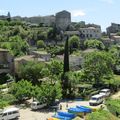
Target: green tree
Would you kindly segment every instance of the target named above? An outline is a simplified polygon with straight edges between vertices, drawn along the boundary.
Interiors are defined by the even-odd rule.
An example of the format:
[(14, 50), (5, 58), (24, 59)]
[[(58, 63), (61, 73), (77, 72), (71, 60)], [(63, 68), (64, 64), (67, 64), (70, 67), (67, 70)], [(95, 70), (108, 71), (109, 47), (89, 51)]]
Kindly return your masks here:
[(28, 43), (24, 40), (22, 40), (20, 36), (15, 36), (13, 37), (9, 37), (9, 41), (7, 42), (3, 42), (1, 45), (1, 47), (6, 49), (10, 50), (11, 54), (15, 56), (19, 56), (23, 55), (27, 53), (29, 47)]
[(64, 64), (62, 78), (61, 76), (62, 82), (62, 91), (63, 97), (67, 97), (68, 83), (68, 77), (65, 75), (68, 71), (69, 73), (69, 54), (68, 41), (68, 36), (66, 36), (65, 48), (64, 55)]
[(64, 71), (63, 72), (65, 73), (69, 71), (69, 54), (68, 41), (68, 36), (66, 39), (65, 45), (64, 58)]
[(44, 76), (44, 71), (45, 73), (44, 69), (45, 71), (44, 67), (45, 69), (45, 64), (37, 62), (27, 62), (27, 63), (20, 66), (19, 69), (19, 75), (20, 77), (28, 80), (32, 82), (34, 85), (39, 84), (40, 84), (39, 79), (43, 78)]
[(69, 41), (70, 53), (77, 49), (79, 49), (80, 45), (80, 38), (77, 36), (75, 35), (71, 37), (70, 36)]
[(31, 97), (32, 87), (32, 83), (27, 81), (28, 80), (23, 80), (22, 78), (22, 80), (16, 83), (12, 83), (14, 84), (10, 87), (10, 93), (13, 94), (18, 101), (22, 101), (27, 97)]
[(102, 83), (103, 83), (102, 80), (104, 77), (108, 77), (112, 76), (113, 70), (112, 72), (112, 67), (114, 63), (114, 62), (110, 54), (105, 52), (91, 52), (93, 53), (89, 53), (84, 56), (84, 67), (83, 65), (85, 75), (89, 78), (89, 80), (94, 82), (94, 84), (100, 87), (99, 85)]
[(80, 76), (81, 78), (80, 74), (72, 71), (70, 71), (66, 73), (65, 76), (68, 80), (68, 96), (72, 98), (76, 96), (77, 90), (76, 92), (76, 87), (79, 83), (80, 85)]
[(45, 44), (43, 40), (39, 40), (38, 42), (37, 40), (37, 48), (45, 48)]
[(52, 60), (51, 64), (49, 65), (49, 69), (52, 75), (60, 75), (63, 71), (63, 63), (60, 61), (56, 60)]
[(87, 40), (84, 42), (84, 46), (87, 48), (96, 48), (101, 50), (105, 49), (105, 48), (104, 44), (100, 41), (95, 39), (94, 40), (90, 39), (92, 40)]
[(10, 23), (11, 20), (11, 16), (9, 11), (8, 13), (7, 19)]
[(40, 87), (36, 86), (34, 88), (33, 93), (32, 93), (35, 98), (41, 103), (47, 103), (49, 105), (53, 103), (56, 99), (61, 99), (62, 96), (61, 91), (61, 86), (58, 81), (55, 85), (53, 85), (49, 83), (42, 84)]
[(120, 74), (120, 50), (119, 46), (115, 45), (110, 47), (108, 52), (109, 52), (110, 55), (111, 53), (113, 60), (114, 58), (115, 64), (114, 65), (114, 69), (113, 69), (115, 74)]

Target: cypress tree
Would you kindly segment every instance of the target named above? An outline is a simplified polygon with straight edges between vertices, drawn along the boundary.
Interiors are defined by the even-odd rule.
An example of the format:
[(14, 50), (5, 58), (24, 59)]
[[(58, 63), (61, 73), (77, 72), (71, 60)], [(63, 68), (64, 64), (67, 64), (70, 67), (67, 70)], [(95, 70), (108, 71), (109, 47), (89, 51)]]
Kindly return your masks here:
[(10, 12), (8, 12), (7, 19), (10, 23), (11, 20), (11, 17)]
[(64, 98), (69, 97), (67, 96), (68, 84), (68, 77), (66, 75), (67, 72), (69, 72), (69, 54), (68, 41), (68, 37), (67, 35), (65, 44), (64, 57), (64, 67), (63, 74), (61, 80), (62, 78), (62, 93)]
[(69, 53), (68, 40), (68, 35), (65, 43), (64, 58), (64, 74), (69, 71)]

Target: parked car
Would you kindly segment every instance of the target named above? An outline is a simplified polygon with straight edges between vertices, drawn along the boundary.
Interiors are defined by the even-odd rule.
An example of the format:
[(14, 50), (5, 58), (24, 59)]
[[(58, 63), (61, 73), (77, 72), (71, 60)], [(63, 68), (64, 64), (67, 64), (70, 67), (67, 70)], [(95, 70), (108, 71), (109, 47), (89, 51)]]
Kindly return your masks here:
[(46, 106), (48, 105), (45, 103), (41, 103), (34, 101), (36, 102), (32, 102), (31, 105), (31, 109), (34, 110), (41, 109), (45, 107)]
[(104, 95), (106, 97), (110, 96), (111, 92), (110, 93), (110, 89), (103, 89), (101, 90), (100, 90), (99, 94)]
[(17, 108), (11, 108), (7, 109), (1, 112), (0, 115), (0, 120), (7, 120), (16, 119), (20, 117), (19, 109)]
[(92, 106), (93, 105), (98, 105), (102, 103), (103, 103), (104, 99), (104, 95), (100, 94), (97, 94), (93, 96), (90, 98), (89, 104)]

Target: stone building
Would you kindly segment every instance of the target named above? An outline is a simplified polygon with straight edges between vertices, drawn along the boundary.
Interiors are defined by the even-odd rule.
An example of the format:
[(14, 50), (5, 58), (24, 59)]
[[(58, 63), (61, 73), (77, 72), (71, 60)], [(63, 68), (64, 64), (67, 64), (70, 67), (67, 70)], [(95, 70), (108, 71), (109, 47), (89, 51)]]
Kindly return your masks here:
[(4, 49), (0, 49), (0, 74), (3, 73), (13, 73), (14, 71), (14, 57), (10, 54), (8, 50)]
[(63, 10), (63, 11), (56, 13), (55, 21), (56, 27), (62, 29), (62, 30), (66, 30), (66, 29), (71, 23), (71, 13), (67, 11)]
[(92, 39), (97, 39), (101, 38), (101, 28), (99, 27), (94, 28), (96, 27), (89, 27), (85, 28), (80, 28), (80, 30), (81, 36), (80, 34), (81, 38), (85, 39), (89, 39), (94, 38)]
[(107, 34), (110, 35), (110, 33), (115, 33), (120, 32), (120, 24), (112, 23), (111, 22), (111, 26), (110, 26), (105, 30), (107, 30)]
[(114, 40), (115, 45), (116, 44), (120, 44), (120, 36), (112, 36), (111, 39)]
[(69, 37), (74, 35), (79, 36), (80, 36), (80, 32), (78, 31), (65, 31), (65, 35), (66, 33)]
[(27, 18), (27, 17), (22, 18), (22, 20), (27, 21), (25, 22), (35, 23), (45, 26), (52, 26), (55, 22), (55, 16), (54, 15), (50, 15), (48, 16), (39, 16), (31, 17)]

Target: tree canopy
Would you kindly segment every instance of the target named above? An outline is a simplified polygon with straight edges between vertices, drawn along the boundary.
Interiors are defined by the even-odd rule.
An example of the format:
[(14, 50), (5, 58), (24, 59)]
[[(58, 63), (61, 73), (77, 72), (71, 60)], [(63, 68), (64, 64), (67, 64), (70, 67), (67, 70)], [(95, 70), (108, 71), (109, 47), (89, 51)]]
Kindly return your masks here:
[(101, 41), (94, 39), (92, 40), (91, 38), (90, 40), (86, 40), (84, 43), (84, 46), (87, 48), (94, 48), (102, 50), (106, 48), (105, 47), (104, 45)]
[(83, 69), (84, 67), (84, 72), (90, 81), (94, 81), (96, 85), (100, 85), (98, 84), (102, 83), (102, 79), (105, 77), (109, 77), (112, 76), (113, 70), (112, 72), (112, 67), (114, 63), (114, 61), (109, 53), (105, 52), (93, 52), (86, 54), (84, 57), (84, 62)]

